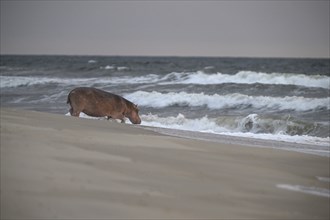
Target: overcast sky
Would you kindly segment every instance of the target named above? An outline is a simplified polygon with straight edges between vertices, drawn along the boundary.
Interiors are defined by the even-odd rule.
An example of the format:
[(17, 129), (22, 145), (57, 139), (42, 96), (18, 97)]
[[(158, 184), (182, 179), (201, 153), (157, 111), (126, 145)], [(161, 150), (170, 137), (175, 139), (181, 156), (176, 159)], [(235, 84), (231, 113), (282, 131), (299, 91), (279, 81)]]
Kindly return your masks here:
[(329, 0), (323, 1), (190, 1), (30, 1), (7, 1), (1, 0), (1, 44), (0, 50), (1, 54), (52, 54), (75, 55), (129, 55), (222, 56), (277, 57), (329, 57)]

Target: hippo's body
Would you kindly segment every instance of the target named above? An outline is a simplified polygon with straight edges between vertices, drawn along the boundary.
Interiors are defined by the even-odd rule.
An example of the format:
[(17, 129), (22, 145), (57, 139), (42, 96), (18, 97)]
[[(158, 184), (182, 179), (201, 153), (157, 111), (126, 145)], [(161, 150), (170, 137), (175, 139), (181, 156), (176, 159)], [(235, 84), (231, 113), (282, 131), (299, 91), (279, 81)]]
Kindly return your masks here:
[(134, 124), (140, 124), (141, 120), (138, 114), (138, 109), (136, 105), (122, 97), (99, 89), (87, 87), (80, 87), (74, 89), (70, 92), (68, 96), (67, 103), (71, 105), (70, 114), (73, 116), (79, 117), (80, 111), (90, 116), (97, 117), (106, 117), (116, 119), (120, 119), (123, 123), (126, 116)]

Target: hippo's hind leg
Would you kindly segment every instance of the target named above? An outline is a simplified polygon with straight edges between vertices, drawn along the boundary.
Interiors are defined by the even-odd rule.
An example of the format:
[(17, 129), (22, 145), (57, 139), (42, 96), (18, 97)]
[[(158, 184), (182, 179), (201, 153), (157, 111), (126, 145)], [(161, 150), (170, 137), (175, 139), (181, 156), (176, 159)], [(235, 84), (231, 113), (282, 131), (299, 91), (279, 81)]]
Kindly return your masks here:
[(69, 111), (70, 111), (70, 115), (72, 116), (79, 117), (80, 113), (83, 111), (83, 107), (75, 102), (70, 101), (70, 107), (71, 107)]
[(70, 111), (70, 115), (72, 116), (79, 117), (80, 113), (80, 111), (76, 111), (71, 107), (69, 111)]

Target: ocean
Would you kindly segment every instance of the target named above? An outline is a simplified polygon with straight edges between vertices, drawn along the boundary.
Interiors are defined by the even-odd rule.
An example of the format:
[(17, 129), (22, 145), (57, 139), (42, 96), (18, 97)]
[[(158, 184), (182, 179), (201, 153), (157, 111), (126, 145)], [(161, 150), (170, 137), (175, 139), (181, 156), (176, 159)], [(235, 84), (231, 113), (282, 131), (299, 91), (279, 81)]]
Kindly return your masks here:
[(1, 107), (12, 107), (66, 115), (71, 107), (66, 103), (68, 93), (74, 88), (83, 86), (94, 87), (121, 95), (139, 106), (143, 126), (171, 129), (172, 133), (183, 131), (201, 132), (202, 136), (210, 134), (253, 138), (267, 140), (276, 140), (285, 143), (296, 143), (304, 145), (314, 146), (316, 151), (329, 156), (330, 108), (330, 59), (253, 58), (199, 57), (134, 57), (112, 56), (35, 56), (1, 55), (0, 68)]

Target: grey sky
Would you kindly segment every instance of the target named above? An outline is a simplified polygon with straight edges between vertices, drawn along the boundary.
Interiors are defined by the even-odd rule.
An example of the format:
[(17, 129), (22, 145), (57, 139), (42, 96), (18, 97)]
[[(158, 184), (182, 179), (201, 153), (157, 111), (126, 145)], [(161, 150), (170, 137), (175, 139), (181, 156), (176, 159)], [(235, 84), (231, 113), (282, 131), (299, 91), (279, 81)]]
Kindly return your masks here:
[(76, 55), (168, 55), (191, 56), (228, 56), (277, 57), (329, 57), (329, 1), (203, 1), (104, 1), (7, 1), (1, 0), (1, 54), (53, 54)]

